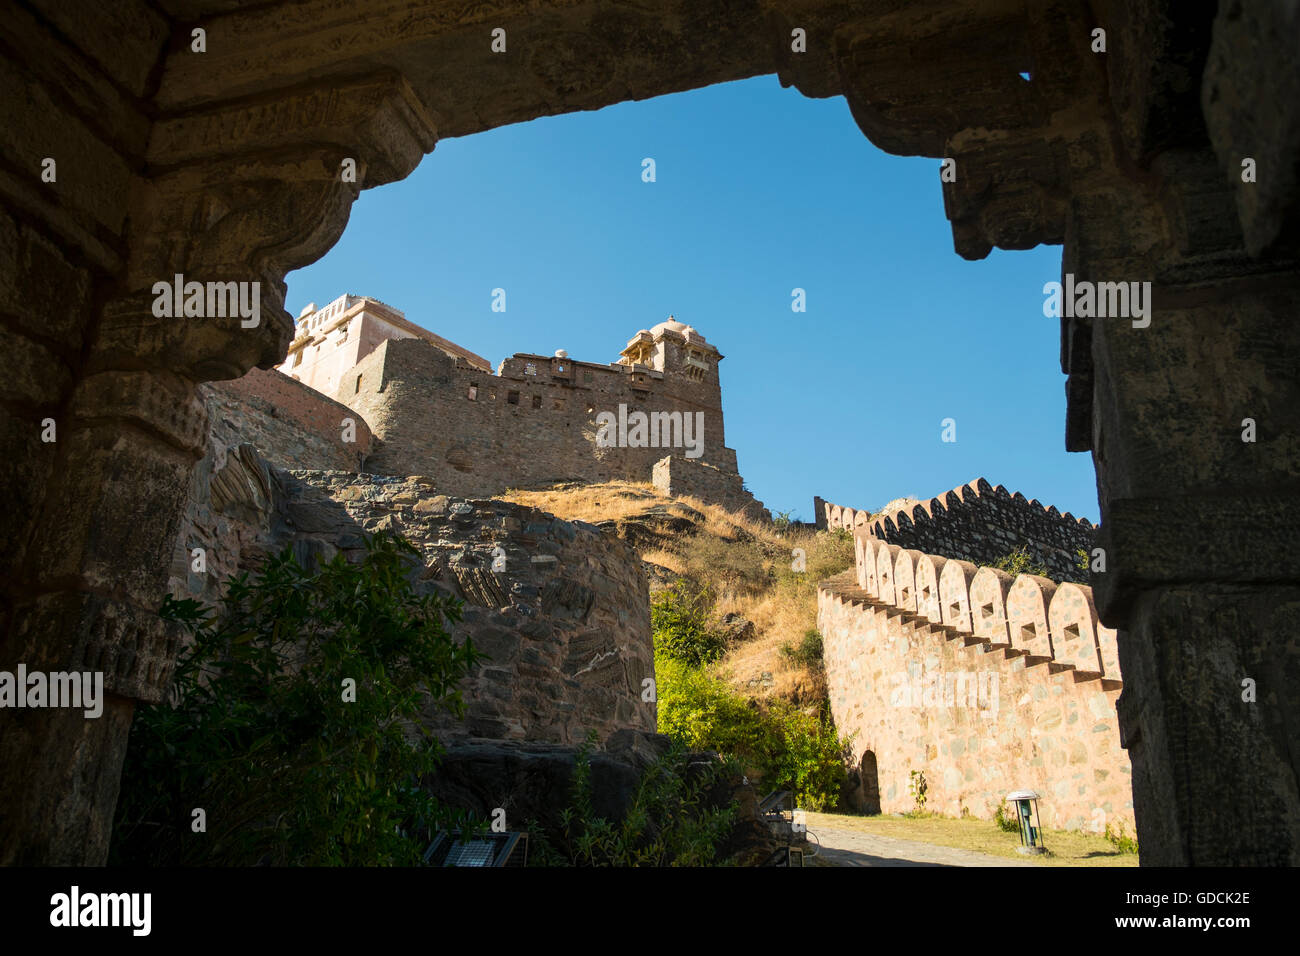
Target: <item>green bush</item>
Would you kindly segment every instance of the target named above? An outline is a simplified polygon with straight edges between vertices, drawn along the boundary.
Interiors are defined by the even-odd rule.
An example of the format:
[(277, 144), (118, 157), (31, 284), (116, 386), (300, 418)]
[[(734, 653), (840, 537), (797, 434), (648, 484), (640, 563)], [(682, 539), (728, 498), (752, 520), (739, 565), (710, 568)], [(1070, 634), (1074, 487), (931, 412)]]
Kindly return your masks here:
[(909, 776), (909, 790), (914, 800), (914, 809), (905, 815), (912, 817), (924, 817), (932, 815), (926, 808), (928, 783), (922, 770), (911, 770)]
[(1020, 824), (1016, 811), (1008, 807), (1004, 801), (996, 808), (994, 821), (998, 828), (1006, 832), (1019, 834), (1020, 830)]
[(808, 630), (798, 645), (793, 645), (787, 642), (780, 647), (780, 655), (797, 666), (808, 668), (823, 666), (823, 641), (822, 636), (818, 630), (814, 628)]
[(678, 580), (671, 587), (656, 594), (651, 603), (651, 625), (656, 653), (696, 667), (718, 660), (727, 650), (726, 637), (712, 626), (711, 615), (714, 599), (712, 592), (704, 587), (693, 587), (686, 582)]
[(829, 718), (808, 716), (786, 700), (774, 698), (761, 702), (742, 697), (724, 682), (678, 660), (662, 656), (656, 660), (659, 730), (695, 750), (714, 750), (737, 761), (761, 779), (765, 790), (789, 790), (795, 793), (801, 807), (812, 810), (830, 809), (836, 805), (845, 777), (848, 741), (839, 738)]
[(1124, 822), (1120, 821), (1116, 823), (1107, 823), (1105, 831), (1105, 837), (1120, 853), (1133, 854), (1139, 854), (1139, 846), (1135, 837), (1127, 836)]
[(994, 562), (991, 566), (1003, 570), (1012, 575), (1027, 574), (1049, 577), (1047, 568), (1041, 564), (1034, 563), (1033, 557), (1028, 551), (1028, 545), (1023, 545), (1015, 551)]
[(720, 864), (720, 849), (730, 836), (739, 811), (734, 801), (726, 807), (709, 806), (707, 796), (722, 779), (740, 776), (736, 767), (728, 762), (718, 762), (688, 770), (686, 748), (679, 743), (645, 770), (623, 820), (614, 822), (596, 816), (592, 803), (590, 756), (595, 742), (589, 740), (579, 751), (573, 779), (573, 796), (570, 806), (561, 812), (562, 832), (555, 843), (535, 823), (529, 827), (534, 850), (529, 858), (539, 865), (606, 866), (703, 866)]
[[(427, 829), (441, 813), (419, 784), (436, 765), (438, 747), (415, 720), (429, 696), (455, 713), (464, 713), (456, 683), (480, 657), (468, 641), (457, 645), (445, 626), (460, 619), (460, 605), (442, 597), (415, 595), (409, 576), (418, 552), (406, 540), (374, 535), (361, 562), (349, 563), (341, 554), (310, 573), (298, 565), (290, 550), (269, 559), (256, 576), (241, 575), (231, 580), (219, 614), (191, 600), (165, 602), (161, 614), (187, 627), (194, 641), (180, 656), (174, 678), (175, 701), (138, 709), (125, 763), (110, 862), (127, 864), (290, 865), (405, 865), (419, 862)], [(193, 832), (195, 809), (206, 812), (206, 832)]]

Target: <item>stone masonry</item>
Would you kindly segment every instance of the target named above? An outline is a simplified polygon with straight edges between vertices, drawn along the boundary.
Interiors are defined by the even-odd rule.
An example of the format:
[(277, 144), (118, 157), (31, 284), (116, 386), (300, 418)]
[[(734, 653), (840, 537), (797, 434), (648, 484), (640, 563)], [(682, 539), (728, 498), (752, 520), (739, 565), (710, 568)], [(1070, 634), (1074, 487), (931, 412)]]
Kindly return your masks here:
[[(812, 97), (841, 97), (867, 139), (890, 154), (952, 159), (960, 173), (940, 184), (957, 255), (1062, 244), (1062, 281), (1151, 282), (1149, 322), (1081, 313), (1060, 316), (1065, 448), (1093, 456), (1107, 571), (1093, 579), (1098, 616), (1116, 630), (1126, 681), (1118, 705), (1144, 865), (1300, 864), (1300, 782), (1294, 728), (1300, 724), (1300, 442), (1300, 325), (1293, 320), (1300, 277), (1300, 71), (1295, 69), (1300, 7), (1293, 3), (1189, 3), (1170, 0), (862, 0), (757, 0), (456, 4), (432, 0), (125, 0), (97, 5), (25, 0), (0, 19), (5, 97), (0, 98), (0, 323), (10, 367), (0, 398), (5, 467), (0, 468), (0, 668), (78, 669), (86, 661), (111, 661), (104, 716), (94, 721), (56, 709), (5, 714), (0, 750), (0, 864), (102, 863), (135, 706), (166, 698), (178, 634), (157, 616), (196, 467), (207, 451), (207, 410), (196, 387), (282, 363), (295, 332), (284, 302), (286, 274), (320, 258), (340, 237), (360, 192), (405, 178), (440, 139), (765, 74)], [(262, 322), (252, 329), (226, 314), (162, 321), (152, 311), (154, 285), (178, 275), (258, 289)], [(488, 31), (509, 28), (510, 53), (492, 53)], [(1015, 375), (1011, 360), (993, 358), (981, 374)], [(200, 23), (207, 51), (197, 56), (190, 38)]]
[(909, 507), (878, 514), (835, 505), (815, 497), (814, 510), (818, 527), (853, 529), (864, 524), (873, 536), (888, 543), (984, 564), (993, 563), (1023, 547), (1034, 562), (1046, 568), (1051, 578), (1062, 581), (1087, 582), (1090, 574), (1079, 567), (1078, 551), (1092, 553), (1095, 530), (1090, 522), (1024, 497), (979, 478), (944, 494)]
[(499, 501), (454, 499), (437, 493), (429, 479), (275, 468), (260, 460), (250, 444), (232, 447), (212, 487), (215, 525), (192, 524), (190, 546), (199, 541), (213, 558), (206, 574), (187, 573), (178, 556), (171, 584), (174, 595), (216, 601), (231, 572), (253, 569), (267, 554), (291, 547), (304, 567), (341, 552), (353, 560), (364, 554), (364, 539), (376, 530), (402, 534), (422, 551), (419, 587), (441, 591), (464, 602), (463, 617), (452, 632), (490, 655), (460, 686), (467, 708), (463, 720), (428, 706), (425, 721), (444, 741), (473, 737), (579, 745), (593, 729), (603, 739), (620, 728), (655, 731), (655, 703), (642, 700), (643, 680), (654, 677), (647, 583), (639, 558), (629, 545), (583, 522), (566, 522), (544, 512)]
[(824, 582), (819, 588), (818, 611), (832, 711), (838, 732), (851, 735), (865, 794), (885, 813), (914, 809), (910, 772), (922, 771), (929, 787), (926, 807), (947, 814), (991, 818), (1007, 792), (1025, 787), (1039, 791), (1043, 825), (1102, 833), (1110, 823), (1133, 835), (1132, 769), (1121, 743), (1115, 704), (1122, 688), (1115, 633), (1098, 622), (1089, 587), (1024, 575), (1013, 577), (997, 570), (906, 549), (878, 540), (860, 526), (855, 533), (855, 569)]

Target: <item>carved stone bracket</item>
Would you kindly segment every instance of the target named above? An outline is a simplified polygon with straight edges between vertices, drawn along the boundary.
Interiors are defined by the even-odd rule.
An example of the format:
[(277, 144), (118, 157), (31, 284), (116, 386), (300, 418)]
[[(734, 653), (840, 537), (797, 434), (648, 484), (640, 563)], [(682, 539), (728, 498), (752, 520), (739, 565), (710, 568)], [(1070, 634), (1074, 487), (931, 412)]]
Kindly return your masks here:
[[(254, 366), (270, 367), (283, 358), (292, 335), (292, 319), (283, 308), (285, 273), (317, 259), (339, 239), (360, 189), (405, 177), (438, 138), (433, 121), (402, 75), (387, 73), (288, 89), (162, 119), (155, 126), (147, 155), (148, 177), (139, 182), (129, 219), (129, 267), (118, 292), (105, 307), (91, 368), (169, 367), (198, 380), (235, 378)], [(260, 316), (257, 325), (245, 328), (242, 317), (207, 315), (200, 317), (156, 316), (153, 311), (155, 283), (173, 283), (178, 275), (187, 283), (258, 283)]]
[[(162, 701), (171, 680), (182, 630), (178, 626), (161, 620), (158, 616), (117, 601), (85, 593), (65, 592), (41, 596), (33, 603), (17, 611), (10, 639), (15, 646), (7, 656), (26, 663), (29, 669), (51, 671), (103, 672), (105, 690), (116, 695), (152, 703)], [(50, 633), (64, 636), (57, 644), (48, 640)]]

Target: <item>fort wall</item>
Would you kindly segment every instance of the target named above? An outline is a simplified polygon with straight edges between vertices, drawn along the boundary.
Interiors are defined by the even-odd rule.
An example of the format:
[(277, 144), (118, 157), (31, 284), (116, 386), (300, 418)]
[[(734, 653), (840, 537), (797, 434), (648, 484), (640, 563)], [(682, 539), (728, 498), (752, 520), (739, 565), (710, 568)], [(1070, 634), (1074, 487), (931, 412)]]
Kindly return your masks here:
[(352, 409), (275, 370), (254, 369), (239, 379), (201, 384), (198, 390), (208, 406), (210, 426), (209, 448), (252, 442), (267, 461), (282, 468), (306, 468), (360, 471), (371, 450), (372, 436), (368, 423)]
[(1043, 825), (1102, 833), (1109, 822), (1134, 833), (1130, 761), (1121, 746), (1115, 703), (1122, 688), (1115, 632), (1099, 624), (1089, 587), (1027, 575), (1016, 576), (880, 541), (861, 525), (855, 530), (855, 568), (820, 585), (818, 612), (832, 712), (839, 733), (853, 735), (854, 756), (863, 772), (864, 791), (882, 812), (904, 812), (916, 806), (909, 786), (912, 771), (923, 772), (928, 786), (926, 807), (947, 814), (992, 818), (1007, 791), (1024, 787), (1038, 791)]
[[(667, 454), (686, 456), (685, 417), (692, 416), (692, 438), (701, 436), (694, 422), (704, 422), (698, 462), (735, 475), (736, 452), (726, 447), (717, 377), (693, 382), (643, 368), (589, 363), (522, 354), (503, 361), (498, 374), (487, 373), (416, 339), (385, 341), (355, 367), (337, 398), (358, 411), (372, 425), (378, 444), (366, 467), (378, 473), (428, 475), (448, 494), (496, 495), (511, 487), (537, 487), (562, 482), (600, 482), (614, 479), (650, 481), (655, 464)], [(600, 413), (619, 415), (621, 405), (626, 413), (668, 413), (683, 422), (680, 430), (648, 429), (645, 447), (600, 447)]]
[(1097, 531), (1090, 522), (1059, 511), (980, 478), (924, 502), (878, 514), (830, 503), (814, 497), (814, 509), (818, 528), (841, 528), (853, 530), (862, 525), (877, 539), (903, 547), (985, 564), (994, 563), (1024, 546), (1033, 562), (1046, 568), (1053, 580), (1086, 582), (1090, 575), (1078, 566), (1080, 549), (1090, 554)]

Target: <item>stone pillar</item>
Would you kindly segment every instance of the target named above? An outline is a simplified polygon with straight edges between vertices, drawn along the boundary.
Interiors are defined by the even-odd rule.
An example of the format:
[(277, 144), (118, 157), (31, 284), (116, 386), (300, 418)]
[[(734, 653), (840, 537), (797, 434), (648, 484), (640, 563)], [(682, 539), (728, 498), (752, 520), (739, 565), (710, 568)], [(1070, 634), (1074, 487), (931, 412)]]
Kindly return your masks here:
[[(51, 400), (58, 439), (37, 462), (45, 479), (43, 498), (24, 532), (26, 588), (12, 604), (0, 648), (0, 670), (103, 671), (106, 700), (102, 716), (88, 719), (79, 709), (9, 711), (0, 749), (0, 864), (101, 864), (106, 857), (131, 719), (137, 703), (161, 701), (169, 684), (181, 636), (157, 616), (194, 465), (207, 448), (207, 414), (195, 391), (198, 381), (235, 378), (254, 367), (270, 368), (284, 357), (294, 325), (283, 307), (285, 272), (317, 259), (339, 238), (358, 190), (406, 175), (435, 143), (434, 124), (401, 76), (390, 74), (290, 92), (248, 104), (166, 116), (154, 124), (146, 160), (154, 176), (133, 183), (124, 262), (118, 276), (101, 282), (80, 361), (58, 400)], [(154, 283), (172, 283), (178, 273), (184, 281), (256, 284), (260, 320), (207, 313), (188, 317), (156, 316)]]
[[(835, 50), (841, 86), (863, 132), (887, 151), (955, 160), (943, 194), (958, 253), (974, 260), (990, 251), (1064, 242), (1062, 273), (1085, 282), (1151, 282), (1150, 324), (1134, 328), (1131, 317), (1062, 318), (1062, 365), (1067, 377), (1066, 448), (1094, 453), (1102, 518), (1097, 545), (1106, 551), (1107, 571), (1092, 578), (1100, 620), (1117, 630), (1125, 688), (1117, 709), (1134, 768), (1134, 806), (1143, 863), (1158, 865), (1300, 864), (1300, 757), (1294, 743), (1300, 720), (1300, 549), (1300, 333), (1292, 315), (1300, 286), (1295, 157), (1300, 150), (1300, 73), (1292, 68), (1300, 11), (1283, 5), (1177, 4), (1164, 0), (1098, 5), (1065, 0), (1043, 0), (1020, 9), (986, 10), (969, 4), (941, 25), (910, 9), (838, 28)], [(1253, 183), (1242, 181), (1246, 156), (1264, 170)], [(1247, 418), (1254, 421), (1255, 441), (1243, 441)], [(911, 67), (922, 60), (929, 65), (922, 79)], [(996, 48), (977, 39), (998, 36)]]

